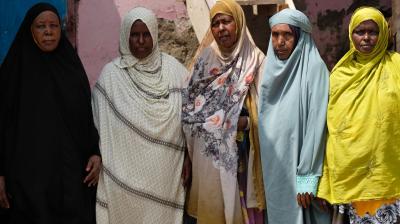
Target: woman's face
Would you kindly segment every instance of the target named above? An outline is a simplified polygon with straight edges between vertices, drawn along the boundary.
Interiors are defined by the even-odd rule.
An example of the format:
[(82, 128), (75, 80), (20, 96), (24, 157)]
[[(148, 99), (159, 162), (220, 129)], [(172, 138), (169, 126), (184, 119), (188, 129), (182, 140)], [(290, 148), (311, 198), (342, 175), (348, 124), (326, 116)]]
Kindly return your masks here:
[(54, 12), (50, 11), (44, 11), (38, 15), (34, 20), (31, 26), (31, 30), (33, 38), (35, 42), (40, 49), (45, 52), (50, 52), (56, 49), (59, 43), (61, 35), (61, 29), (60, 22), (58, 16)]
[(277, 57), (281, 60), (285, 60), (289, 58), (295, 47), (295, 35), (291, 29), (290, 28), (288, 24), (277, 24), (272, 27), (271, 32), (271, 36), (272, 40), (271, 40), (274, 51)]
[(237, 40), (236, 29), (236, 24), (232, 16), (227, 15), (219, 13), (219, 14), (215, 15), (212, 20), (211, 23), (211, 30), (214, 37), (218, 45), (223, 47), (229, 49), (234, 46)]
[(140, 20), (136, 20), (133, 24), (131, 28), (129, 42), (130, 50), (133, 56), (139, 59), (141, 59), (145, 58), (149, 55), (151, 54), (153, 47), (153, 41), (150, 32), (145, 23)]
[(368, 20), (364, 21), (353, 30), (352, 37), (353, 42), (355, 47), (359, 52), (364, 53), (368, 53), (372, 52), (374, 48), (378, 41), (379, 33), (379, 28), (377, 24), (372, 20)]

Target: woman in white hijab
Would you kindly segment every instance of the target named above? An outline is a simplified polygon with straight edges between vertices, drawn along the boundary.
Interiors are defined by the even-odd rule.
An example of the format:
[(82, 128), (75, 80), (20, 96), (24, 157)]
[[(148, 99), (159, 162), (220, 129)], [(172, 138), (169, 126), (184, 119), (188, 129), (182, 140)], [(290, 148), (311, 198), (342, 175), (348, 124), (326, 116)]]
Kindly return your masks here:
[(181, 91), (189, 72), (174, 58), (159, 51), (157, 40), (158, 40), (157, 19), (153, 12), (147, 9), (139, 7), (130, 11), (124, 18), (122, 25), (120, 37), (120, 56), (105, 66), (93, 91), (93, 101), (94, 119), (100, 135), (100, 146), (104, 167), (99, 183), (97, 194), (97, 205), (96, 209), (97, 223), (113, 223), (117, 224), (132, 223), (182, 223), (184, 199), (184, 190), (180, 180), (184, 154), (185, 143), (180, 122), (181, 114)]

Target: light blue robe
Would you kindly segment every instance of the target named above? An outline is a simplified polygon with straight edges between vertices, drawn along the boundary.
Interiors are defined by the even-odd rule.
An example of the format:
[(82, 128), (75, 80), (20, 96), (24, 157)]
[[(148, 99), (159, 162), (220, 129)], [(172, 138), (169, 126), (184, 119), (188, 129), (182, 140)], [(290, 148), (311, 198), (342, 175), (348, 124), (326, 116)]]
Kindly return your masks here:
[(299, 11), (286, 8), (269, 19), (270, 27), (282, 23), (289, 24), (300, 28), (300, 35), (296, 46), (289, 58), (285, 60), (278, 59), (273, 50), (271, 38), (265, 63), (265, 68), (260, 87), (259, 110), (259, 128), (263, 174), (267, 205), (267, 215), (268, 223), (275, 224), (330, 223), (329, 214), (321, 211), (314, 201), (310, 209), (302, 209), (296, 202), (297, 193), (311, 192), (316, 195), (318, 180), (321, 175), (325, 148), (326, 114), (328, 95), (329, 72), (319, 54), (311, 35), (311, 25), (307, 17)]

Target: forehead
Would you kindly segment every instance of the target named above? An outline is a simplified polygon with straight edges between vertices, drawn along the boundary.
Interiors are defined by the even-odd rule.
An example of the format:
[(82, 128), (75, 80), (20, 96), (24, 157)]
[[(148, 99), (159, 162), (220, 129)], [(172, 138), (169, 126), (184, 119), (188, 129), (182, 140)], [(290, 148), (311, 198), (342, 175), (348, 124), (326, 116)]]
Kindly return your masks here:
[(377, 24), (372, 20), (366, 20), (362, 22), (356, 27), (355, 26), (355, 30), (364, 29), (375, 30), (379, 30), (379, 28)]
[(39, 22), (47, 20), (51, 20), (56, 21), (54, 20), (58, 21), (58, 17), (54, 12), (50, 11), (44, 11), (42, 12), (36, 17), (34, 21)]
[(221, 20), (233, 20), (233, 17), (229, 15), (221, 13), (216, 14), (212, 19), (212, 22), (215, 22)]
[(149, 32), (149, 30), (147, 26), (144, 22), (140, 20), (136, 20), (132, 25), (131, 30), (131, 32)]
[(280, 24), (277, 24), (273, 26), (272, 25), (271, 31), (274, 32), (287, 32), (292, 33), (292, 31), (289, 26), (288, 24), (283, 24), (284, 23)]

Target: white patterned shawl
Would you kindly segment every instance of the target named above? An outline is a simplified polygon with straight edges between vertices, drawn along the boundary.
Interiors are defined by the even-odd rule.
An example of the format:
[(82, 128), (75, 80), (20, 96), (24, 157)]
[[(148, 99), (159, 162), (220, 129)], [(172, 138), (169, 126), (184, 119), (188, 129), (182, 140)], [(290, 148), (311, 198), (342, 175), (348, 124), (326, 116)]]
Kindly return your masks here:
[[(121, 56), (106, 65), (103, 69), (100, 77), (93, 91), (93, 101), (94, 119), (100, 135), (100, 146), (103, 162), (103, 169), (98, 186), (96, 212), (97, 223), (129, 224), (134, 223), (182, 223), (184, 199), (184, 192), (180, 178), (184, 156), (185, 143), (180, 120), (181, 116), (181, 90), (188, 75), (188, 71), (174, 58), (159, 51), (157, 37), (157, 21), (155, 16), (150, 10), (143, 8), (135, 8), (126, 15), (121, 28), (120, 47)], [(133, 57), (129, 49), (129, 35), (132, 24), (139, 19), (147, 25), (153, 39), (153, 51), (149, 56), (141, 60)]]

